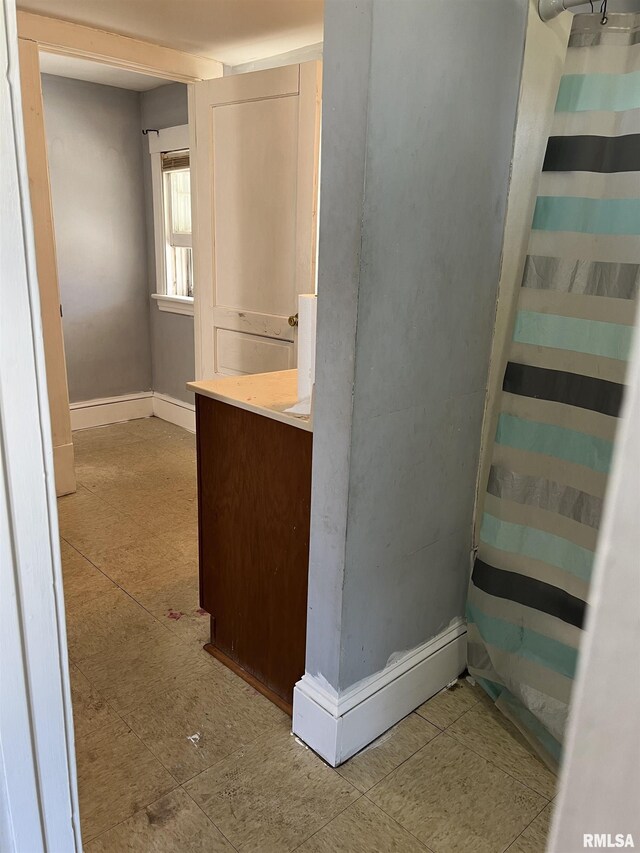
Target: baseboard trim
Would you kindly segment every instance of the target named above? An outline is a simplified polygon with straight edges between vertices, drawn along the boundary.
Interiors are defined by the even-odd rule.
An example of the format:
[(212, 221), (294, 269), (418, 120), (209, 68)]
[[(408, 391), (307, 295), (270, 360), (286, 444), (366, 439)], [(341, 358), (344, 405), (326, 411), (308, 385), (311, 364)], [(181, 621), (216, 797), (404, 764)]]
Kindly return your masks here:
[(64, 495), (71, 494), (76, 491), (76, 481), (74, 467), (74, 452), (73, 443), (61, 445), (53, 446), (54, 475), (55, 477), (56, 497), (60, 497)]
[(154, 392), (153, 397), (153, 412), (154, 416), (177, 425), (191, 432), (195, 433), (195, 405), (181, 401), (159, 392)]
[(73, 431), (104, 426), (154, 416), (195, 432), (195, 406), (158, 392), (149, 391), (139, 393), (79, 402), (70, 404), (71, 426)]
[(466, 663), (466, 625), (461, 618), (439, 635), (411, 652), (375, 675), (338, 696), (329, 690), (315, 677), (306, 673), (294, 688), (293, 715), (293, 732), (335, 768), (369, 744), (417, 707), (441, 690), (464, 670)]
[(144, 392), (79, 402), (70, 404), (71, 426), (74, 431), (117, 423), (140, 418), (149, 417), (153, 414), (153, 391)]

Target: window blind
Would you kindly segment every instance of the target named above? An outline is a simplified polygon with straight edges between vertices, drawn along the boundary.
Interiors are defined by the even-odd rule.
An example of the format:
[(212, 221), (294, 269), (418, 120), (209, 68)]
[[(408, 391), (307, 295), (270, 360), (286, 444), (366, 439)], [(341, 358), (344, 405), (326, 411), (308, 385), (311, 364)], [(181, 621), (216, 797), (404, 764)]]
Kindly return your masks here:
[(189, 167), (189, 150), (181, 150), (177, 151), (174, 151), (162, 153), (161, 158), (161, 163), (162, 171), (165, 172), (185, 169)]

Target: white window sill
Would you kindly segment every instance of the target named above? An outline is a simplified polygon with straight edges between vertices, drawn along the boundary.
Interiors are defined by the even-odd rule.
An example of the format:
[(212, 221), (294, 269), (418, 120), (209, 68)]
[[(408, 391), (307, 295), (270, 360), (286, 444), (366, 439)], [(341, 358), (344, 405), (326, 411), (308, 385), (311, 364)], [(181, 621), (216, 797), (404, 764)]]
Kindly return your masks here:
[(160, 311), (168, 312), (190, 316), (194, 316), (194, 301), (193, 297), (185, 297), (154, 293), (151, 297), (157, 304)]

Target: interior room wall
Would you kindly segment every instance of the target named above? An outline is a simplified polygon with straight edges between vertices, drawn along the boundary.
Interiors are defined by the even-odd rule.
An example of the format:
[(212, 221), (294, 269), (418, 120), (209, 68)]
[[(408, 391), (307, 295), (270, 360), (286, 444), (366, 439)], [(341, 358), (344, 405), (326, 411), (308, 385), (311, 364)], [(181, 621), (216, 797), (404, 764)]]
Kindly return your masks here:
[(145, 206), (147, 227), (146, 240), (146, 261), (148, 273), (148, 306), (151, 334), (151, 357), (153, 390), (189, 403), (193, 403), (193, 394), (186, 390), (185, 383), (195, 379), (194, 317), (159, 311), (156, 301), (150, 300), (150, 294), (157, 292), (153, 223), (153, 206), (150, 157), (147, 137), (139, 133), (142, 128), (162, 128), (188, 124), (187, 86), (176, 82), (140, 94), (140, 126), (138, 130), (142, 148)]
[(307, 671), (338, 692), (384, 668), (393, 656), (422, 644), (463, 614), (470, 565), (474, 492), (503, 237), (507, 193), (528, 6), (518, 0), (471, 0), (422, 2), (418, 0), (326, 0), (325, 11), (323, 132), (317, 350)]
[(138, 93), (82, 81), (42, 75), (42, 82), (64, 331), (70, 403), (151, 390), (151, 364), (145, 240), (145, 216), (140, 147), (140, 114)]

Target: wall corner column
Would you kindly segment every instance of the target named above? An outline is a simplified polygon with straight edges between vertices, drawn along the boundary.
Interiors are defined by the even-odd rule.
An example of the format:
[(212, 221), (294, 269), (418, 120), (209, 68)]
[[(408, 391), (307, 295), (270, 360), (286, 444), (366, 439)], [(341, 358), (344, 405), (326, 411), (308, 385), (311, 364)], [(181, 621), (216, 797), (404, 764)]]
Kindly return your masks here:
[[(325, 47), (323, 69), (323, 110), (317, 340), (314, 416), (314, 438), (307, 637), (306, 678), (325, 685), (331, 694), (339, 685), (343, 583), (345, 565), (355, 363), (355, 351), (363, 214), (373, 1), (327, 0), (325, 7)], [(300, 716), (301, 706), (294, 696), (293, 731), (309, 731)], [(298, 696), (303, 685), (296, 688)]]

